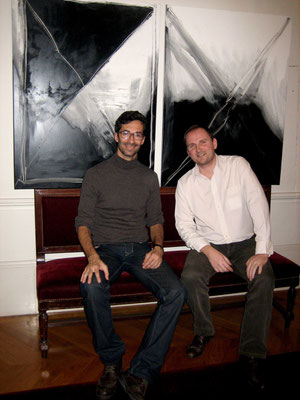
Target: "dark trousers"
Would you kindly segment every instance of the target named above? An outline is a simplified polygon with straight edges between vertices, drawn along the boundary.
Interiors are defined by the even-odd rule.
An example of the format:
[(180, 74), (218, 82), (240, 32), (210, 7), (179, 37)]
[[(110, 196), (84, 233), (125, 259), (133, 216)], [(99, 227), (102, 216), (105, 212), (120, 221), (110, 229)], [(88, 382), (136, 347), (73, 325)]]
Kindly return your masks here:
[(146, 255), (151, 249), (148, 243), (125, 243), (123, 244), (102, 245), (96, 250), (105, 264), (109, 267), (109, 281), (105, 280), (103, 273), (101, 272), (101, 281), (99, 285), (94, 276), (92, 283), (81, 284), (81, 290), (84, 301), (84, 306), (88, 324), (92, 332), (94, 348), (103, 363), (109, 365), (117, 363), (122, 357), (125, 352), (125, 344), (114, 330), (110, 305), (110, 287), (120, 276), (122, 272), (126, 271), (131, 274), (155, 295), (158, 300), (158, 305), (151, 319), (138, 350), (131, 362), (129, 370), (131, 374), (143, 378), (151, 382), (154, 376), (158, 375), (162, 366), (170, 345), (180, 312), (186, 299), (186, 290), (181, 282), (166, 262), (164, 260), (158, 269), (143, 270), (142, 263)]
[[(223, 254), (231, 261), (234, 272), (248, 282), (248, 290), (246, 298), (246, 303), (241, 328), (239, 351), (241, 355), (260, 358), (265, 358), (267, 351), (266, 343), (271, 319), (274, 282), (274, 276), (272, 267), (269, 261), (263, 268), (261, 275), (256, 274), (253, 280), (250, 282), (246, 274), (246, 262), (251, 256), (255, 254), (255, 239), (253, 238), (244, 241), (222, 245), (210, 244)], [(191, 250), (187, 257), (181, 279), (188, 290), (188, 303), (193, 314), (195, 334), (203, 336), (213, 336), (215, 332), (211, 319), (210, 306), (210, 302), (208, 292), (208, 283), (215, 272), (205, 255), (194, 250)]]

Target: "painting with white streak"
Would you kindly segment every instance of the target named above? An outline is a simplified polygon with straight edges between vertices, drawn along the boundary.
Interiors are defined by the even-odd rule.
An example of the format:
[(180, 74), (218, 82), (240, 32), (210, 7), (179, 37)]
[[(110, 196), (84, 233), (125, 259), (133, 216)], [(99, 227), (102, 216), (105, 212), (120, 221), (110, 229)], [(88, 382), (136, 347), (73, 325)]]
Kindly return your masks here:
[(162, 185), (175, 187), (177, 180), (194, 165), (187, 156), (183, 140), (183, 133), (194, 124), (210, 129), (214, 134), (218, 142), (217, 154), (230, 155), (235, 154), (243, 156), (249, 161), (262, 184), (279, 184), (280, 178), (285, 112), (287, 73), (291, 31), (291, 21), (288, 17), (260, 14), (210, 10), (181, 7), (168, 7), (166, 18), (166, 47), (163, 156), (162, 163)]
[(155, 22), (155, 11), (153, 7), (128, 5), (117, 3), (83, 2), (74, 0), (12, 0), (13, 20), (14, 113), (15, 188), (60, 187), (79, 187), (88, 168), (109, 157), (115, 152), (114, 131), (114, 122), (122, 112), (128, 110), (138, 110), (147, 117), (147, 139), (139, 156), (140, 161), (151, 167), (154, 159), (153, 148), (155, 120), (154, 99), (156, 91)]

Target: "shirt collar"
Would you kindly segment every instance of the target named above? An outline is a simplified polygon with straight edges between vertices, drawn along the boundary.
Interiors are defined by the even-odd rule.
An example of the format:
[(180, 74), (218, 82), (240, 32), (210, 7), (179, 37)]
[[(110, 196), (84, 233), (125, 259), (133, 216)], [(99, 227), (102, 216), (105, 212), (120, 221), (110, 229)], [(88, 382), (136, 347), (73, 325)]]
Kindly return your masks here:
[[(215, 153), (216, 157), (216, 163), (214, 168), (214, 172), (212, 178), (219, 174), (220, 168), (221, 168), (220, 163), (220, 159), (218, 155), (216, 154)], [(199, 177), (205, 180), (210, 180), (205, 176), (200, 173), (199, 169), (197, 164), (195, 164), (194, 171), (195, 176)]]

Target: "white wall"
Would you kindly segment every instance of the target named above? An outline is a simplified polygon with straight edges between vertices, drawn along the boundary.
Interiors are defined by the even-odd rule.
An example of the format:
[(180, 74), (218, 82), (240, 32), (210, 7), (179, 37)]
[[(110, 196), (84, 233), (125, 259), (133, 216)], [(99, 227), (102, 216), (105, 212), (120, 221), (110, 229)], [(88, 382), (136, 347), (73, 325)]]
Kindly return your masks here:
[[(35, 275), (35, 250), (33, 190), (14, 190), (13, 167), (13, 109), (11, 4), (10, 0), (0, 0), (0, 7), (0, 125), (0, 231), (0, 315), (12, 315), (37, 313)], [(198, 7), (283, 15), (292, 17), (293, 27), (291, 53), (288, 70), (289, 76), (287, 99), (286, 128), (285, 126), (281, 184), (273, 187), (271, 210), (272, 234), (275, 249), (300, 264), (300, 117), (299, 103), (300, 93), (300, 0), (169, 0), (167, 4)], [(165, 4), (163, 0), (152, 1), (157, 4)]]

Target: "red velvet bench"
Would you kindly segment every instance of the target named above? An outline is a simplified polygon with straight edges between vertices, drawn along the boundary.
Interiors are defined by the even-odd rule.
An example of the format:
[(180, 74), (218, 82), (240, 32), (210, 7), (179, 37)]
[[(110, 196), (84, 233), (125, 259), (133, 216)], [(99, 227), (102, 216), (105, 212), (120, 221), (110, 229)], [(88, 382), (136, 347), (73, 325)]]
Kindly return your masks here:
[[(86, 258), (82, 256), (76, 256), (76, 252), (82, 252), (74, 226), (74, 221), (77, 211), (80, 193), (80, 189), (35, 189), (35, 198), (36, 247), (37, 251), (37, 292), (39, 315), (40, 337), (40, 347), (43, 359), (47, 357), (48, 349), (48, 310), (77, 309), (83, 307), (79, 284), (80, 276), (86, 264)], [(164, 242), (165, 252), (164, 257), (179, 277), (188, 251), (177, 233), (174, 222), (175, 188), (161, 188), (161, 197), (164, 216), (165, 241)], [(294, 318), (293, 309), (296, 293), (296, 288), (299, 284), (299, 266), (279, 254), (273, 253), (271, 260), (276, 279), (275, 288), (289, 288), (285, 308), (274, 300), (274, 305), (284, 316), (286, 328)], [(124, 272), (119, 280), (111, 288), (111, 304), (124, 304), (145, 303), (156, 300), (152, 294), (131, 276)], [(211, 280), (209, 287), (210, 296), (241, 293), (246, 292), (247, 286), (246, 282), (232, 273), (220, 274), (215, 275)], [(270, 204), (271, 186), (264, 187), (267, 198)], [(52, 259), (47, 261), (49, 254)], [(58, 258), (53, 260), (53, 256)], [(227, 307), (232, 305), (227, 303)]]

